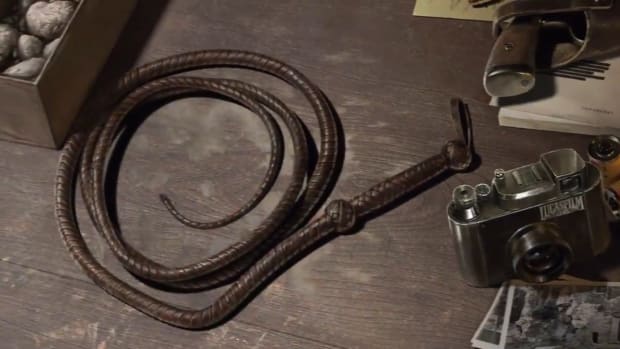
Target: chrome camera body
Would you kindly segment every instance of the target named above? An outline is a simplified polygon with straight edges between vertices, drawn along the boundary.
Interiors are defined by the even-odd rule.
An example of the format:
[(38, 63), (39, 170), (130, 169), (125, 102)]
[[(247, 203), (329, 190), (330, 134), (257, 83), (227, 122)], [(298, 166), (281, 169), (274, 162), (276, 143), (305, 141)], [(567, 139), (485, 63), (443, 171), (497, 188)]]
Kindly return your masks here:
[(608, 221), (608, 208), (605, 203), (600, 173), (595, 166), (584, 161), (576, 151), (571, 149), (562, 149), (542, 154), (539, 162), (508, 171), (496, 170), (491, 186), (484, 183), (476, 186), (462, 185), (456, 188), (448, 208), (448, 216), (463, 277), (468, 284), (478, 287), (495, 286), (510, 278), (517, 277), (526, 281), (539, 283), (549, 281), (565, 273), (572, 264), (581, 263), (605, 251), (609, 245), (611, 237)]

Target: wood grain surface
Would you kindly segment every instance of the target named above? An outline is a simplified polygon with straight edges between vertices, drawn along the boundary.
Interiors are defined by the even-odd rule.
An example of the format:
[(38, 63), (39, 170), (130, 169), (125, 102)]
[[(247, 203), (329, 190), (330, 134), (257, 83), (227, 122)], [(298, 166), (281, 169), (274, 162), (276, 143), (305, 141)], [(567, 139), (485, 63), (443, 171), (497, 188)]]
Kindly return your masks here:
[[(144, 0), (134, 14), (82, 116), (81, 123), (93, 122), (96, 106), (105, 103), (111, 81), (127, 68), (175, 53), (203, 49), (226, 48), (259, 51), (281, 59), (300, 69), (326, 93), (339, 113), (346, 137), (345, 166), (331, 198), (348, 198), (380, 180), (436, 153), (452, 132), (448, 114), (450, 97), (463, 97), (473, 111), (477, 148), (483, 163), (475, 173), (454, 176), (368, 224), (359, 233), (337, 239), (296, 264), (276, 280), (230, 322), (210, 331), (187, 331), (163, 325), (127, 307), (95, 286), (68, 256), (56, 228), (53, 207), (53, 183), (59, 152), (8, 143), (0, 143), (0, 337), (2, 349), (31, 348), (439, 348), (465, 348), (492, 300), (495, 290), (466, 287), (459, 274), (445, 212), (452, 188), (461, 183), (473, 184), (489, 179), (494, 168), (510, 168), (536, 161), (540, 153), (559, 147), (585, 148), (587, 137), (498, 127), (495, 109), (489, 107), (480, 80), (491, 43), (490, 24), (411, 17), (413, 0), (336, 0), (284, 0), (262, 1), (234, 0)], [(120, 223), (126, 240), (156, 260), (177, 265), (203, 258), (242, 238), (276, 203), (290, 175), (290, 153), (274, 190), (253, 213), (232, 225), (215, 231), (195, 231), (182, 226), (168, 215), (158, 200), (158, 193), (169, 194), (181, 211), (194, 218), (215, 218), (233, 210), (250, 198), (266, 167), (268, 152), (267, 135), (257, 118), (243, 109), (220, 101), (193, 98), (172, 103), (157, 110), (137, 131), (128, 146), (119, 172), (117, 201)], [(198, 307), (208, 305), (222, 290), (192, 295), (172, 295), (147, 289), (123, 270), (90, 225), (82, 205), (78, 203), (81, 225), (96, 256), (114, 273), (149, 293), (181, 305)], [(299, 95), (275, 79), (226, 69), (219, 75), (251, 81), (274, 92), (300, 114), (315, 137), (319, 135), (308, 106)]]

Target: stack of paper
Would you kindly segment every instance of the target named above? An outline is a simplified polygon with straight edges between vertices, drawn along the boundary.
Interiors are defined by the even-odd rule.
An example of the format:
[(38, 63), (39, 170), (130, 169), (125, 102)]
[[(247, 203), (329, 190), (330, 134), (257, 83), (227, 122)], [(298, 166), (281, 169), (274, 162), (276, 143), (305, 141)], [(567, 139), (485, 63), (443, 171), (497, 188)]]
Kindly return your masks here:
[(582, 62), (547, 75), (538, 73), (536, 87), (529, 93), (518, 97), (495, 99), (492, 104), (500, 107), (499, 116), (499, 125), (523, 128), (537, 129), (594, 135), (603, 134), (620, 134), (620, 73), (620, 58), (616, 58), (603, 62)]
[(446, 18), (483, 21), (492, 21), (497, 4), (491, 6), (477, 7), (473, 7), (471, 3), (467, 0), (417, 0), (415, 6), (413, 14), (416, 16)]

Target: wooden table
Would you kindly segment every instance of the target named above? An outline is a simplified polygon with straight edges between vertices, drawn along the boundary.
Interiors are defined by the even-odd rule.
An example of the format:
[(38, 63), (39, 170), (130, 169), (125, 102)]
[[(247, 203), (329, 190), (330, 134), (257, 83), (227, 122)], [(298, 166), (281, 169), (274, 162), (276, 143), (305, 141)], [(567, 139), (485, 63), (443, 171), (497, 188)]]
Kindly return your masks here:
[[(59, 152), (8, 143), (0, 143), (0, 247), (0, 337), (3, 349), (34, 348), (465, 348), (491, 302), (495, 290), (466, 287), (459, 274), (445, 211), (453, 187), (462, 183), (474, 184), (489, 179), (494, 168), (511, 168), (537, 160), (539, 153), (563, 146), (584, 150), (588, 137), (499, 127), (480, 83), (491, 41), (489, 24), (412, 17), (413, 0), (341, 0), (335, 1), (143, 0), (113, 55), (93, 98), (105, 100), (107, 82), (129, 67), (183, 51), (219, 48), (254, 50), (280, 58), (301, 70), (329, 96), (340, 116), (346, 136), (346, 153), (343, 171), (331, 198), (348, 198), (380, 180), (436, 153), (450, 134), (449, 97), (459, 96), (469, 103), (474, 116), (477, 148), (483, 163), (475, 173), (452, 177), (367, 225), (358, 234), (342, 237), (319, 249), (279, 277), (231, 321), (210, 331), (188, 332), (156, 322), (104, 293), (83, 274), (65, 250), (56, 228), (53, 207), (53, 183)], [(244, 203), (255, 188), (267, 163), (268, 143), (259, 121), (245, 110), (220, 101), (191, 99), (164, 106), (145, 122), (132, 139), (121, 166), (118, 187), (119, 217), (126, 240), (158, 261), (178, 265), (206, 257), (239, 239), (273, 208), (291, 171), (287, 164), (275, 188), (257, 210), (232, 226), (214, 231), (192, 231), (172, 219), (158, 201), (158, 193), (169, 193), (182, 211), (195, 218), (216, 218)], [(222, 75), (253, 81), (273, 91), (299, 112), (316, 138), (317, 125), (300, 96), (273, 79), (227, 70)], [(80, 202), (78, 213), (93, 252), (109, 268), (133, 285), (141, 285), (121, 268), (91, 226)], [(184, 306), (207, 306), (221, 290), (203, 294), (174, 296), (155, 291), (149, 293)]]

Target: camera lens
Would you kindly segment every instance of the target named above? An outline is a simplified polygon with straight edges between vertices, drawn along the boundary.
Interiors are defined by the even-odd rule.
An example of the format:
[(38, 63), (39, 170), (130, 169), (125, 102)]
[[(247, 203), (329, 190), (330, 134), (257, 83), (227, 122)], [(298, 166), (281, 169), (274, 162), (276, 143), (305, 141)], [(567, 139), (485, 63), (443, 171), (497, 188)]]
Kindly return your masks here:
[(542, 274), (547, 273), (552, 271), (562, 264), (563, 256), (557, 246), (551, 245), (546, 246), (541, 246), (526, 252), (525, 256), (523, 258), (524, 267), (528, 269), (531, 273)]
[(602, 135), (594, 138), (589, 147), (589, 155), (596, 160), (604, 161), (608, 161), (613, 159), (617, 157), (620, 150), (620, 141), (617, 137), (613, 136), (606, 135)]
[(556, 225), (548, 223), (539, 223), (525, 227), (517, 232), (511, 242), (510, 247), (512, 256), (514, 272), (522, 279), (528, 282), (533, 282), (540, 283), (549, 281), (558, 277), (566, 271), (570, 265), (573, 255), (569, 244), (560, 235)]
[(610, 156), (615, 150), (615, 145), (611, 140), (607, 139), (601, 141), (598, 145), (596, 149), (601, 156)]

